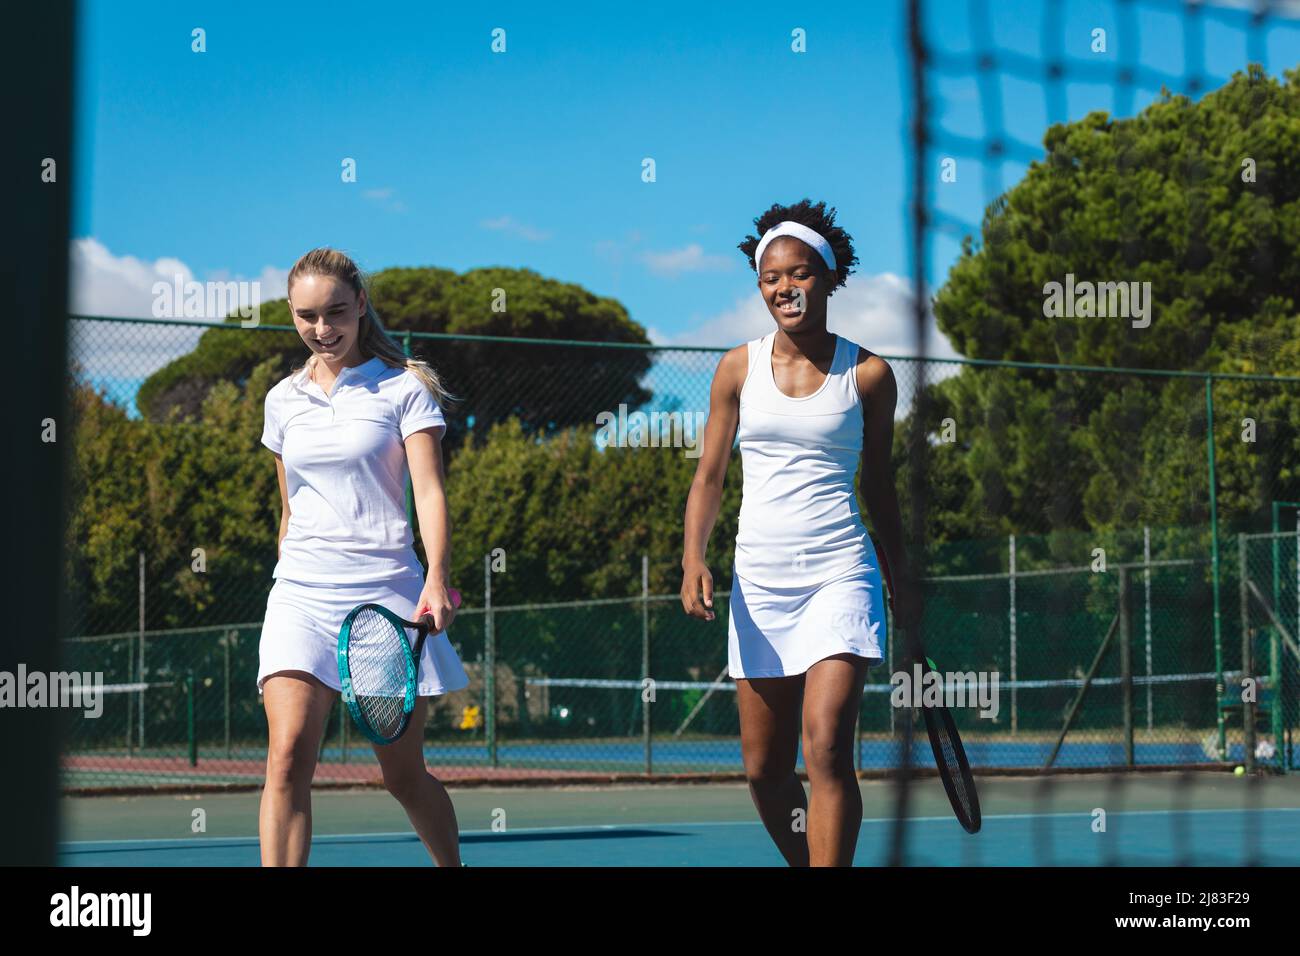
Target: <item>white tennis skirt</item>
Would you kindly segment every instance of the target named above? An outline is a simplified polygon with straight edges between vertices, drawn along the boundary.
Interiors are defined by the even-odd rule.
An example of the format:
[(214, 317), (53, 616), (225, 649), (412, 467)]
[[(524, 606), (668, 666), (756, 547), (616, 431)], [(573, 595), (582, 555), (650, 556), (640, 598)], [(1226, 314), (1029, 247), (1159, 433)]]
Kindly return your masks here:
[[(259, 646), (259, 668), (257, 686), (260, 693), (267, 678), (282, 671), (306, 671), (334, 690), (341, 690), (337, 660), (339, 632), (348, 613), (359, 604), (376, 602), (406, 620), (412, 620), (425, 582), (420, 576), (365, 584), (308, 584), (278, 578), (270, 593)], [(418, 696), (436, 696), (468, 687), (468, 677), (445, 631), (428, 635), (422, 650), (418, 674)]]
[(857, 565), (825, 582), (811, 587), (783, 588), (763, 587), (734, 574), (729, 606), (729, 675), (734, 679), (795, 676), (806, 672), (813, 664), (832, 656), (848, 653), (869, 659), (869, 667), (883, 662), (886, 639), (885, 599), (880, 570), (874, 565)]

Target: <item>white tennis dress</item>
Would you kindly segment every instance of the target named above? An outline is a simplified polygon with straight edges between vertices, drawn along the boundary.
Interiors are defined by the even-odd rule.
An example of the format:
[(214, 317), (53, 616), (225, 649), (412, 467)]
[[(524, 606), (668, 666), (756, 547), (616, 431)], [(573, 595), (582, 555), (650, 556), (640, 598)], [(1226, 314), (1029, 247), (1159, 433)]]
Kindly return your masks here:
[[(308, 378), (305, 369), (279, 382), (266, 396), (263, 444), (283, 458), (290, 509), (289, 527), (280, 549), (259, 646), (258, 691), (269, 676), (282, 671), (304, 671), (336, 690), (341, 688), (337, 664), (337, 635), (348, 612), (359, 603), (379, 603), (406, 620), (413, 620), (424, 582), (424, 570), (416, 556), (405, 501), (409, 471), (403, 441), (414, 432), (446, 424), (436, 400), (418, 378), (401, 368), (390, 367), (377, 357), (340, 372), (330, 395)], [(427, 637), (419, 664), (418, 695), (433, 696), (467, 687), (468, 677), (445, 631)]]
[(886, 635), (883, 584), (874, 547), (859, 514), (853, 485), (862, 449), (863, 413), (855, 375), (859, 346), (837, 335), (831, 369), (820, 387), (810, 395), (794, 399), (779, 391), (771, 366), (774, 332), (748, 343), (748, 372), (740, 395), (738, 435), (742, 459), (743, 485), (729, 614), (729, 675), (739, 679), (798, 675), (828, 656), (849, 653), (879, 664)]

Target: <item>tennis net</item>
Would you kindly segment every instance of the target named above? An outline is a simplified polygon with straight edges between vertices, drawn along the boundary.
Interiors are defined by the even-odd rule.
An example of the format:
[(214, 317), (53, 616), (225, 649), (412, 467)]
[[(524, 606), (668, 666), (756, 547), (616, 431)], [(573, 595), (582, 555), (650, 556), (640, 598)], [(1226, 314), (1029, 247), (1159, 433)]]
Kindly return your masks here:
[[(1294, 708), (1284, 627), (1293, 618), (1265, 607), (1286, 598), (1286, 558), (1255, 559), (1244, 535), (1265, 527), (1271, 503), (1297, 500), (1294, 468), (1295, 368), (1267, 331), (1256, 293), (1270, 285), (1278, 260), (1266, 241), (1227, 251), (1207, 223), (1238, 221), (1228, 196), (1249, 195), (1266, 221), (1291, 202), (1295, 184), (1242, 171), (1282, 160), (1257, 132), (1263, 124), (1294, 122), (1293, 77), (1270, 75), (1270, 53), (1296, 38), (1295, 4), (1126, 0), (1088, 5), (1051, 2), (1017, 4), (1014, 17), (1001, 4), (908, 0), (911, 188), (908, 203), (917, 375), (914, 415), (905, 428), (909, 553), (925, 577), (936, 526), (975, 500), (975, 519), (1045, 536), (1089, 526), (1100, 540), (1103, 529), (1191, 508), (1206, 515), (1208, 564), (1189, 574), (1183, 598), (1155, 598), (1184, 626), (1152, 641), (1136, 606), (1161, 572), (1113, 573), (1099, 539), (1100, 573), (1057, 606), (1089, 609), (1088, 628), (1034, 628), (1015, 604), (1044, 583), (1018, 578), (1008, 600), (972, 581), (955, 614), (952, 599), (927, 593), (919, 627), (923, 636), (1000, 633), (1014, 739), (1044, 732), (1031, 713), (1059, 718), (1054, 768), (1083, 766), (1102, 753), (1113, 766), (1241, 762), (1246, 769), (1291, 769)], [(1139, 288), (1159, 272), (1146, 320), (1130, 309), (1056, 308), (1055, 292), (1075, 284)], [(908, 863), (913, 766), (922, 763), (912, 720), (901, 723), (892, 862)], [(932, 359), (935, 326), (969, 358), (1022, 361), (1023, 382), (982, 381), (976, 368), (954, 377)], [(1096, 391), (1052, 371), (1049, 362), (1092, 366), (1106, 375), (1110, 386)], [(1090, 637), (1067, 648), (1068, 676), (1043, 672), (1041, 651), (1060, 651), (1071, 630)], [(973, 765), (990, 766), (985, 732), (958, 717)], [(1181, 772), (1165, 780), (1167, 808), (1183, 805), (1196, 775)], [(1210, 289), (1222, 257), (1233, 258), (1234, 294), (1217, 299)], [(1170, 369), (1165, 382), (1127, 380), (1125, 368)], [(1051, 462), (1052, 476), (1025, 481), (1024, 461)], [(1156, 750), (1143, 742), (1164, 727), (1174, 735)], [(1161, 648), (1179, 646), (1177, 669), (1160, 660)], [(1230, 372), (1222, 382), (1172, 369)], [(1212, 336), (1179, 335), (1203, 320)], [(933, 653), (941, 662), (961, 648), (955, 641)], [(939, 257), (953, 264), (940, 276), (931, 267)], [(1050, 775), (1041, 778), (1044, 795), (1060, 784)], [(1049, 834), (1035, 836), (1049, 860)]]
[[(1004, 770), (1186, 767), (1244, 761), (1244, 741), (1239, 731), (1230, 732), (1225, 752), (1217, 746), (1216, 673), (1134, 675), (1131, 688), (1152, 693), (1125, 694), (1123, 677), (1108, 677), (986, 682), (983, 708), (975, 672), (946, 672), (945, 692), (963, 706), (951, 707), (973, 768), (983, 773)], [(660, 681), (534, 677), (526, 680), (539, 710), (550, 716), (548, 737), (520, 738), (504, 727), (498, 746), (499, 760), (533, 766), (561, 766), (579, 762), (589, 769), (631, 773), (736, 772), (741, 766), (738, 722), (733, 681)], [(890, 772), (901, 759), (896, 729), (899, 709), (890, 701), (896, 690), (882, 667), (866, 686), (856, 740), (856, 765), (861, 772)], [(925, 740), (912, 741), (917, 766), (934, 766)], [(1017, 691), (1023, 716), (1014, 730), (1006, 707), (1012, 691)], [(1082, 695), (1075, 718), (1066, 724), (1073, 702)], [(650, 713), (649, 726), (642, 720), (647, 707)], [(1272, 757), (1271, 746), (1259, 750)]]

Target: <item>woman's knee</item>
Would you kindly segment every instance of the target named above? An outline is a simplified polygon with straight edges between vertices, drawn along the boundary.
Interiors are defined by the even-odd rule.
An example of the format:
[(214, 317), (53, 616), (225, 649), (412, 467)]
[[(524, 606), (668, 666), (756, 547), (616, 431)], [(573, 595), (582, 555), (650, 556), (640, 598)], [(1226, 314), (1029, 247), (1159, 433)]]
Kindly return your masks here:
[(429, 776), (424, 766), (416, 762), (394, 762), (382, 766), (384, 785), (388, 792), (401, 803), (418, 796)]
[(287, 739), (278, 741), (274, 740), (269, 744), (266, 777), (266, 786), (271, 787), (284, 788), (309, 787), (316, 765), (315, 749), (298, 740)]
[(813, 725), (805, 728), (803, 743), (803, 754), (805, 766), (810, 777), (852, 777), (854, 773), (852, 735), (837, 732), (833, 726)]
[(743, 752), (744, 767), (748, 783), (752, 786), (760, 788), (778, 787), (786, 784), (795, 776), (795, 762), (794, 755), (779, 754), (770, 749), (745, 748)]

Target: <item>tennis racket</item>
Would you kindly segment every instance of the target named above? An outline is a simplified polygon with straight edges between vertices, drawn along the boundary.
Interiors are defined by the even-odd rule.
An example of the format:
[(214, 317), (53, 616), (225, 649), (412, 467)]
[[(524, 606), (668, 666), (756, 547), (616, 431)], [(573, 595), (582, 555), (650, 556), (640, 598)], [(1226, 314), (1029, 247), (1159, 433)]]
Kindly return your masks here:
[[(967, 832), (974, 834), (981, 829), (981, 812), (977, 791), (966, 755), (954, 721), (941, 698), (937, 705), (923, 705), (924, 717), (933, 753), (945, 790), (958, 821)], [(936, 670), (931, 661), (922, 654), (920, 658), (923, 680), (925, 674)]]
[[(356, 725), (369, 740), (378, 745), (390, 744), (399, 739), (408, 727), (417, 697), (419, 659), (430, 628), (427, 623), (405, 621), (380, 604), (362, 604), (351, 610), (341, 626), (338, 641), (338, 665), (343, 699)], [(460, 607), (461, 597), (456, 589), (449, 591), (454, 607)], [(408, 631), (416, 632), (414, 643), (408, 638)]]

